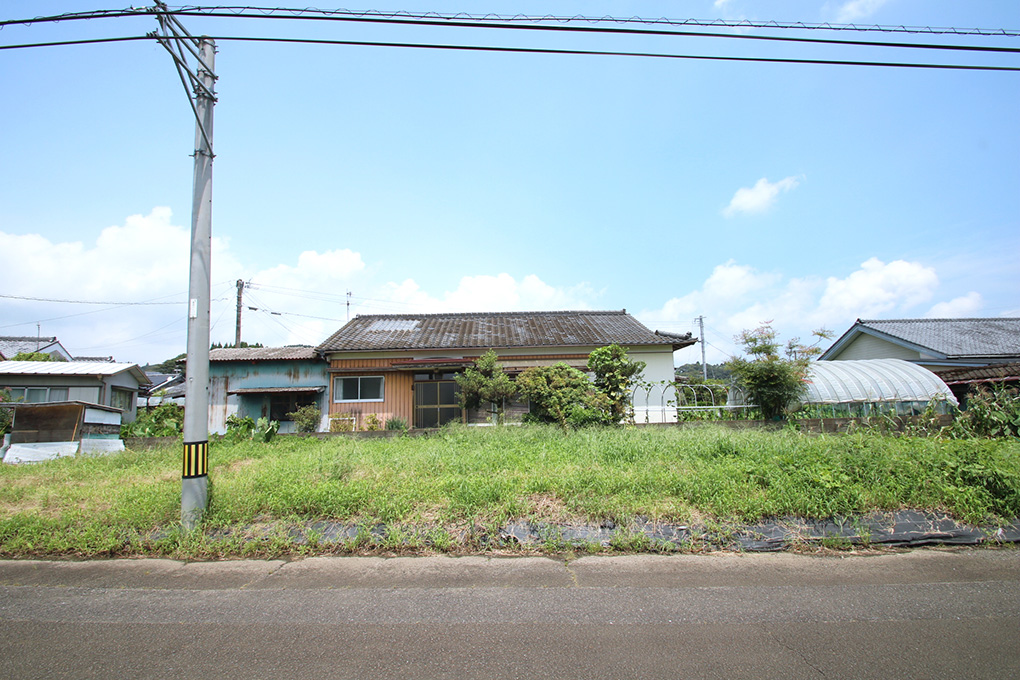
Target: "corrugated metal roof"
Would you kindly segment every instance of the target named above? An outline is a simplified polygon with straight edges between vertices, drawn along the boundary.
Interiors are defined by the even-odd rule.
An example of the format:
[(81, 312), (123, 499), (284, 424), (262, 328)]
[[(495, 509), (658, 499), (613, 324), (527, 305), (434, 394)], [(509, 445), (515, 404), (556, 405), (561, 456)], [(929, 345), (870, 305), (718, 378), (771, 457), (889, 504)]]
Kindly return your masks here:
[(860, 320), (822, 355), (824, 359), (833, 350), (850, 342), (857, 333), (872, 331), (928, 350), (932, 353), (950, 358), (985, 357), (1020, 357), (1020, 318), (999, 318)]
[(320, 345), (317, 349), (324, 352), (380, 350), (486, 348), (565, 346), (600, 346), (615, 343), (623, 345), (669, 345), (683, 347), (694, 343), (689, 334), (684, 336), (653, 333), (625, 311), (557, 311), (553, 312), (524, 312), (357, 316)]
[(136, 364), (124, 363), (94, 362), (27, 361), (2, 361), (0, 365), (0, 375), (52, 375), (63, 376), (78, 375), (111, 376), (127, 371), (131, 372), (142, 386), (150, 383), (145, 374)]
[(925, 368), (901, 359), (876, 359), (871, 360), (821, 361), (811, 363), (808, 370), (807, 392), (803, 399), (803, 403), (927, 402), (935, 398), (943, 398), (952, 404), (958, 403), (947, 386), (937, 375)]
[(218, 348), (210, 351), (210, 361), (258, 361), (281, 360), (313, 360), (319, 358), (313, 347), (307, 346), (287, 346), (271, 348)]

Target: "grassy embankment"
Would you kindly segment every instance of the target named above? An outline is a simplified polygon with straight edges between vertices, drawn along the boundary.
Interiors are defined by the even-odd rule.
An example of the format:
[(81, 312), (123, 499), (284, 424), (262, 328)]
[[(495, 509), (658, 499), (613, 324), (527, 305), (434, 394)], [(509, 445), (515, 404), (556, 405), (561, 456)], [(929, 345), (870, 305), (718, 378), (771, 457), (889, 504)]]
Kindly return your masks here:
[[(624, 526), (636, 517), (683, 523), (751, 522), (766, 517), (796, 516), (820, 518), (903, 508), (945, 511), (966, 522), (991, 523), (1020, 516), (1020, 440), (950, 440), (869, 435), (807, 436), (792, 432), (731, 431), (722, 429), (634, 428), (565, 432), (545, 427), (455, 428), (433, 437), (354, 440), (281, 438), (269, 444), (214, 442), (211, 454), (211, 505), (201, 532), (180, 532), (179, 447), (98, 457), (80, 457), (22, 466), (0, 465), (0, 556), (61, 556), (165, 555), (179, 557), (306, 554), (392, 548), (479, 552), (493, 546), (478, 539), (513, 520), (596, 524), (608, 520)], [(286, 530), (318, 519), (365, 527), (357, 536), (341, 543), (295, 543)], [(367, 529), (381, 523), (389, 526), (388, 538), (373, 536)]]

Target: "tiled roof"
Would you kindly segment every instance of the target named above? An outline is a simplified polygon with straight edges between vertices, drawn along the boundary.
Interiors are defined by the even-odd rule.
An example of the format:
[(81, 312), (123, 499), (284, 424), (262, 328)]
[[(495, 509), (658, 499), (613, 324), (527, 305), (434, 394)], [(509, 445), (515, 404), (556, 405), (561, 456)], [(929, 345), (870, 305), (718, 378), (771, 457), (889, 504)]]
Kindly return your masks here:
[(58, 342), (56, 337), (16, 336), (0, 336), (0, 353), (7, 357), (12, 357), (20, 353), (29, 353), (39, 351), (43, 351), (50, 346)]
[(1004, 318), (920, 319), (859, 320), (822, 355), (823, 360), (832, 352), (844, 346), (860, 333), (872, 331), (878, 336), (900, 341), (948, 358), (974, 358), (1020, 357), (1020, 318)]
[(532, 347), (557, 346), (600, 346), (615, 343), (623, 345), (661, 345), (686, 346), (694, 343), (689, 335), (684, 336), (653, 333), (625, 311), (558, 311), (554, 312), (524, 312), (357, 316), (316, 348), (323, 352), (381, 350)]
[(888, 320), (859, 320), (860, 324), (877, 331), (935, 351), (948, 357), (1020, 355), (1020, 318), (965, 318), (961, 319), (910, 319)]
[(961, 368), (941, 372), (940, 377), (948, 384), (975, 382), (1014, 381), (1020, 379), (1020, 361), (1000, 364), (993, 364), (988, 366)]
[(260, 361), (283, 360), (313, 360), (319, 358), (313, 347), (300, 345), (270, 348), (222, 348), (210, 350), (210, 361)]

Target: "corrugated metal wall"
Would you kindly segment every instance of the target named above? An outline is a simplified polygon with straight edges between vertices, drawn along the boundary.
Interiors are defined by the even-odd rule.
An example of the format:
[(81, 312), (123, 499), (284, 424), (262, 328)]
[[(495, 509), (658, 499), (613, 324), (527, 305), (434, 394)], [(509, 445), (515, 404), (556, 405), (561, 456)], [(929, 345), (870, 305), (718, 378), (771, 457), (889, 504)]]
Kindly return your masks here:
[(328, 389), (329, 413), (356, 413), (358, 429), (364, 429), (366, 416), (374, 413), (382, 424), (393, 418), (402, 419), (408, 427), (413, 424), (413, 373), (405, 371), (396, 371), (388, 370), (392, 363), (391, 359), (351, 359), (331, 361), (331, 369), (344, 369), (343, 374), (334, 374), (333, 377), (384, 376), (384, 400), (380, 402), (360, 402), (334, 403), (335, 382), (332, 378)]

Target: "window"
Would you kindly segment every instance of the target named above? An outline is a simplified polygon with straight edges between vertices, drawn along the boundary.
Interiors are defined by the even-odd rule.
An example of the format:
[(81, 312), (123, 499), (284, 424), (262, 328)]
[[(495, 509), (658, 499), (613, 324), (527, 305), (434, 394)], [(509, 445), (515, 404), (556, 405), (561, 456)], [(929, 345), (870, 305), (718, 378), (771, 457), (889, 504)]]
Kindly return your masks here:
[(380, 376), (372, 376), (370, 377), (338, 377), (334, 379), (334, 402), (353, 402), (357, 401), (364, 402), (380, 402), (384, 400), (384, 378)]
[(135, 397), (134, 392), (114, 388), (111, 397), (111, 406), (120, 409), (126, 413), (130, 413)]
[(68, 400), (68, 388), (62, 388), (54, 387), (50, 388), (42, 387), (22, 387), (18, 388), (10, 388), (11, 397), (15, 401), (22, 401), (25, 403), (41, 403), (63, 401)]

